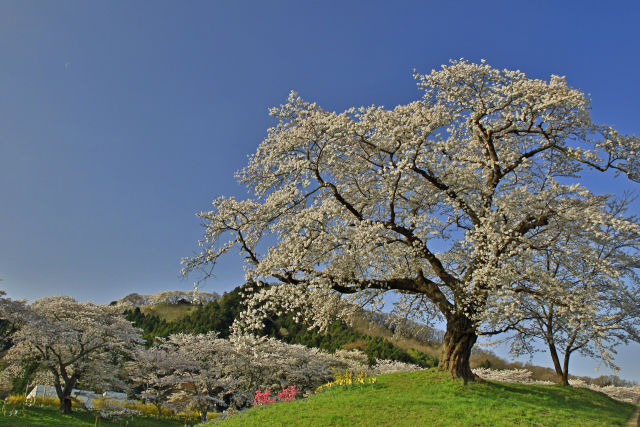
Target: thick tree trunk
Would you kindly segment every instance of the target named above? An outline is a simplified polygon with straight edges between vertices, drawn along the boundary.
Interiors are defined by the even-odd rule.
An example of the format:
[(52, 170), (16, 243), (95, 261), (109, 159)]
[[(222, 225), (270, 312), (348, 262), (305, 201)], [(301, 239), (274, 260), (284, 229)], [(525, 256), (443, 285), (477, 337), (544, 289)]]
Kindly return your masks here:
[(466, 382), (470, 380), (474, 381), (480, 379), (471, 371), (470, 364), (470, 359), (472, 348), (477, 339), (477, 335), (470, 319), (463, 315), (456, 315), (446, 320), (447, 324), (442, 355), (438, 367), (440, 370), (449, 372), (452, 378), (461, 378)]
[(563, 373), (562, 380), (561, 384), (564, 385), (568, 386), (570, 385), (568, 379), (569, 361), (571, 352), (567, 351), (565, 354), (563, 366)]
[(71, 414), (72, 412), (72, 401), (70, 396), (62, 396), (64, 397), (60, 399), (60, 411), (64, 414)]
[(565, 370), (561, 365), (554, 342), (548, 342), (549, 351), (553, 362), (555, 371), (557, 376), (558, 382), (561, 385), (569, 386), (568, 377), (568, 364), (569, 357), (568, 353), (565, 357)]
[(60, 411), (64, 414), (72, 414), (72, 399), (71, 394), (82, 372), (78, 371), (75, 372), (69, 377), (65, 369), (65, 366), (61, 363), (59, 367), (59, 372), (54, 367), (50, 367), (50, 370), (53, 374), (56, 380), (54, 384), (59, 401), (59, 405)]

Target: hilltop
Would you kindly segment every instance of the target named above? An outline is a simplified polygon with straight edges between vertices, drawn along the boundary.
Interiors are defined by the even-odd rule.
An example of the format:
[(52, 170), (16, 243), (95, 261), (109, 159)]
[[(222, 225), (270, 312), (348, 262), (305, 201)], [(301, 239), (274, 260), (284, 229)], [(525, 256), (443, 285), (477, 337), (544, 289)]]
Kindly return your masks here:
[(159, 292), (155, 294), (144, 294), (132, 293), (124, 297), (110, 303), (110, 305), (114, 305), (130, 307), (136, 307), (153, 306), (161, 304), (205, 304), (217, 299), (221, 296), (216, 293), (174, 290)]
[(249, 409), (226, 419), (221, 425), (238, 426), (253, 426), (266, 425), (275, 426), (296, 425), (319, 426), (325, 425), (352, 426), (482, 425), (501, 426), (521, 425), (586, 426), (624, 426), (636, 409), (636, 405), (614, 400), (603, 394), (591, 390), (570, 387), (504, 383), (489, 381), (465, 384), (460, 380), (453, 380), (445, 373), (432, 369), (415, 372), (391, 374), (379, 376), (375, 384), (347, 387), (334, 387), (318, 395), (292, 402), (283, 402)]

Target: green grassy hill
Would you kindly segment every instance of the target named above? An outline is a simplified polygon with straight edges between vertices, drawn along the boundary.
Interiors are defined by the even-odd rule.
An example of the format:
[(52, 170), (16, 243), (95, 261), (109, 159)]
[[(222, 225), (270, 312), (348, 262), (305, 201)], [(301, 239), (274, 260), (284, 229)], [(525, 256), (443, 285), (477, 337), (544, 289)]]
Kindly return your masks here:
[(4, 415), (0, 412), (0, 426), (15, 427), (19, 426), (42, 427), (77, 427), (86, 426), (115, 427), (128, 425), (138, 427), (181, 426), (185, 425), (183, 421), (166, 419), (157, 420), (154, 418), (137, 416), (128, 418), (115, 422), (99, 419), (98, 420), (91, 414), (84, 411), (74, 411), (72, 414), (66, 415), (61, 414), (57, 408), (45, 407), (29, 407), (15, 416)]
[(167, 322), (173, 322), (181, 319), (198, 310), (201, 307), (197, 305), (177, 304), (171, 304), (165, 303), (152, 306), (145, 306), (141, 307), (142, 313), (149, 315), (154, 315)]
[[(542, 386), (489, 382), (464, 384), (461, 380), (452, 380), (444, 373), (430, 369), (416, 372), (385, 375), (378, 377), (375, 384), (347, 387), (334, 387), (314, 396), (292, 402), (282, 402), (249, 409), (223, 419), (217, 418), (209, 425), (238, 426), (493, 426), (626, 426), (638, 406), (632, 404), (616, 401), (603, 394), (589, 390), (559, 386)], [(97, 423), (93, 416), (82, 411), (63, 416), (57, 409), (31, 407), (19, 416), (3, 416), (0, 412), (0, 426), (89, 426)], [(145, 426), (184, 425), (181, 421), (175, 420), (134, 417), (117, 423), (101, 420), (99, 425), (106, 426), (126, 425)]]
[(394, 426), (500, 426), (526, 425), (547, 426), (625, 426), (636, 409), (635, 405), (614, 400), (603, 394), (589, 390), (558, 386), (541, 386), (490, 382), (465, 384), (461, 381), (450, 379), (447, 374), (430, 369), (422, 371), (380, 376), (375, 384), (345, 388), (333, 388), (309, 398), (292, 402), (284, 402), (253, 408), (227, 418), (220, 424), (227, 426)]

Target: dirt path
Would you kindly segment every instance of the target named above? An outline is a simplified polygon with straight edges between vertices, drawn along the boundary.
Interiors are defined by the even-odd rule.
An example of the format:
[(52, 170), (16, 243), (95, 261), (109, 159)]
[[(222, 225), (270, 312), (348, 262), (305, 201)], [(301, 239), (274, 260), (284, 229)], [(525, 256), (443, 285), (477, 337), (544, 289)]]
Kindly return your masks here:
[(638, 406), (633, 416), (628, 422), (625, 427), (640, 427), (640, 406)]

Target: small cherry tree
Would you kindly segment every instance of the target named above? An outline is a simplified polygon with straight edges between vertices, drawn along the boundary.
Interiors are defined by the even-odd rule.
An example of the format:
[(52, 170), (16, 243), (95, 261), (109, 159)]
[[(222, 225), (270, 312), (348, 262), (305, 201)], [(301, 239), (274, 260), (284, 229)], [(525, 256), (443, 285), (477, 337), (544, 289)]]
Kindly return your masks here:
[(164, 339), (159, 346), (171, 360), (183, 360), (182, 367), (175, 369), (175, 379), (173, 393), (167, 393), (168, 399), (174, 402), (186, 402), (199, 411), (204, 420), (209, 409), (218, 410), (231, 406), (238, 408), (251, 406), (256, 390), (268, 388), (283, 389), (294, 386), (301, 392), (310, 392), (321, 384), (331, 380), (335, 369), (351, 368), (357, 370), (367, 363), (367, 357), (361, 353), (341, 351), (334, 355), (320, 350), (298, 345), (287, 344), (272, 338), (234, 335), (229, 339), (218, 338), (214, 332), (204, 334), (175, 334)]
[[(179, 360), (188, 361), (186, 365), (177, 370), (176, 374), (180, 379), (180, 386), (176, 388), (169, 400), (176, 402), (185, 402), (187, 407), (199, 411), (202, 421), (206, 421), (208, 411), (227, 407), (224, 399), (225, 395), (235, 383), (234, 379), (222, 373), (220, 343), (224, 340), (219, 340), (215, 332), (208, 333), (195, 335), (182, 333), (171, 335), (161, 341), (161, 346), (166, 352)], [(225, 363), (233, 363), (231, 359)]]
[(168, 401), (182, 380), (181, 371), (193, 369), (191, 359), (185, 358), (173, 351), (169, 351), (157, 345), (148, 349), (138, 348), (134, 353), (131, 361), (126, 362), (126, 370), (130, 381), (142, 390), (136, 396), (143, 401), (154, 405), (157, 411), (156, 418), (161, 418), (163, 406), (168, 406)]
[[(629, 200), (609, 201), (606, 210), (610, 217), (598, 227), (588, 228), (581, 223), (574, 223), (572, 231), (542, 245), (544, 249), (528, 251), (528, 258), (521, 263), (519, 285), (528, 292), (513, 293), (511, 298), (503, 298), (502, 308), (515, 315), (505, 321), (515, 323), (511, 349), (513, 354), (520, 355), (536, 351), (535, 343), (541, 341), (547, 346), (560, 384), (569, 385), (569, 365), (571, 354), (576, 353), (602, 360), (606, 366), (617, 369), (614, 359), (615, 347), (621, 343), (640, 342), (640, 282), (637, 272), (640, 267), (640, 228), (633, 217), (625, 217)], [(496, 316), (504, 321), (504, 315)], [(496, 315), (490, 312), (489, 318)]]
[[(549, 82), (531, 78), (519, 71), (501, 70), (460, 60), (424, 75), (414, 74), (425, 95), (419, 100), (390, 109), (376, 106), (351, 108), (341, 113), (326, 111), (292, 93), (287, 103), (270, 111), (278, 121), (237, 176), (255, 195), (246, 201), (224, 196), (213, 201), (213, 210), (199, 214), (207, 226), (199, 255), (185, 259), (183, 273), (211, 265), (235, 246), (245, 254), (247, 278), (256, 282), (275, 281), (276, 285), (260, 289), (249, 297), (242, 322), (244, 329), (259, 327), (263, 317), (282, 311), (294, 312), (313, 326), (324, 328), (333, 317), (350, 319), (354, 303), (379, 307), (386, 292), (400, 293), (396, 310), (429, 318), (440, 317), (447, 322), (439, 368), (458, 378), (475, 379), (469, 365), (470, 353), (479, 335), (496, 333), (484, 319), (503, 292), (522, 291), (516, 271), (526, 252), (545, 249), (536, 245), (570, 233), (575, 222), (587, 228), (599, 226), (608, 218), (600, 199), (581, 185), (584, 170), (621, 172), (633, 181), (640, 181), (640, 139), (619, 134), (614, 128), (591, 122), (589, 99), (580, 91), (569, 87), (563, 77), (552, 76)], [(615, 226), (628, 227), (628, 219), (621, 219)]]
[(124, 319), (116, 308), (95, 305), (91, 303), (79, 303), (69, 297), (49, 297), (36, 300), (27, 308), (21, 317), (21, 326), (13, 336), (15, 344), (9, 351), (6, 358), (11, 363), (18, 364), (25, 359), (31, 359), (39, 363), (39, 367), (50, 374), (60, 402), (60, 410), (66, 414), (71, 413), (72, 391), (81, 381), (89, 381), (93, 384), (103, 386), (119, 381), (118, 376), (123, 357), (129, 354), (138, 343), (142, 341), (140, 330), (132, 326), (130, 322)]

